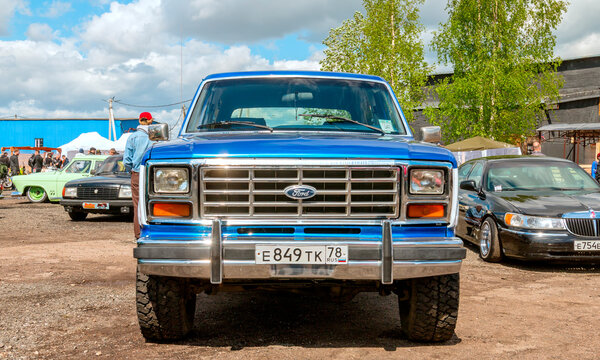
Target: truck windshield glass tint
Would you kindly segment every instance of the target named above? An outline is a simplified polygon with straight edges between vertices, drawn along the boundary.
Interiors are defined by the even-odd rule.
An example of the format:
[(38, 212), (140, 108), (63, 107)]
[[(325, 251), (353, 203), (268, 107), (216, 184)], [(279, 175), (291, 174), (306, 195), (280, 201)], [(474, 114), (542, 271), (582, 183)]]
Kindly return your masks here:
[[(212, 81), (206, 84), (203, 89), (186, 128), (186, 132), (243, 131), (258, 131), (257, 126), (249, 126), (253, 124), (269, 127), (275, 130), (310, 131), (364, 132), (374, 133), (376, 129), (388, 134), (405, 135), (406, 131), (403, 126), (392, 95), (383, 83), (337, 79), (293, 78), (266, 79), (262, 78), (247, 78), (249, 79), (222, 80)], [(234, 121), (250, 123), (227, 127), (209, 124)], [(336, 120), (336, 117), (349, 119), (360, 123), (354, 123), (350, 121)]]

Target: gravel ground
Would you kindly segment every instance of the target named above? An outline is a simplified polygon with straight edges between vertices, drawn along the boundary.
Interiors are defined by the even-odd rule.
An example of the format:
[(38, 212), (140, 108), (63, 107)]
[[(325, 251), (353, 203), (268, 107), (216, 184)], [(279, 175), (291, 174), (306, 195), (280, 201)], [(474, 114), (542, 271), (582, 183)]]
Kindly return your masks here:
[(596, 268), (575, 268), (514, 262), (495, 264), (481, 262), (473, 248), (469, 248), (461, 275), (461, 304), (455, 337), (447, 343), (430, 345), (410, 342), (401, 334), (396, 296), (381, 297), (376, 294), (361, 294), (350, 302), (341, 305), (324, 299), (285, 294), (243, 293), (222, 293), (211, 296), (199, 295), (194, 332), (187, 340), (171, 344), (146, 343), (139, 331), (135, 309), (135, 262), (132, 256), (134, 244), (131, 224), (126, 218), (92, 215), (85, 222), (72, 222), (60, 206), (52, 204), (30, 204), (23, 198), (0, 198), (0, 334), (0, 359), (112, 358), (121, 359), (235, 358), (322, 359), (417, 358), (540, 359), (598, 359), (600, 343), (600, 270)]

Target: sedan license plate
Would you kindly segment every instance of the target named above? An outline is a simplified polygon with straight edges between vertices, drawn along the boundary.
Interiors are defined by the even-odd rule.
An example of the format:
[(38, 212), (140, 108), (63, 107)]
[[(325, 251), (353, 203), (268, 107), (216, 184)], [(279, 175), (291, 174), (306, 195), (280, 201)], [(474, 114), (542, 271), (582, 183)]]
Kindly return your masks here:
[(256, 264), (347, 264), (348, 260), (348, 245), (307, 246), (269, 245), (255, 245), (255, 258)]
[(83, 203), (83, 208), (88, 209), (98, 209), (105, 210), (109, 209), (109, 204), (107, 203)]
[(600, 240), (578, 240), (574, 241), (574, 250), (577, 251), (600, 251)]

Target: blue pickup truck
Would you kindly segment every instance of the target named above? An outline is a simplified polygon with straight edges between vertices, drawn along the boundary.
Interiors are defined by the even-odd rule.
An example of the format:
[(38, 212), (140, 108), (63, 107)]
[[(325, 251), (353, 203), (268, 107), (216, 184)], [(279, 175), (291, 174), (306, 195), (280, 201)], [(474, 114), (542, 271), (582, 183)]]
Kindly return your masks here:
[[(415, 141), (390, 86), (380, 77), (342, 73), (274, 71), (214, 74), (205, 78), (200, 84), (177, 139), (156, 143), (145, 155), (141, 169), (139, 215), (142, 231), (133, 255), (137, 260), (137, 311), (142, 335), (151, 342), (182, 338), (192, 329), (198, 293), (214, 294), (219, 291), (286, 290), (326, 293), (336, 300), (351, 300), (358, 292), (371, 291), (398, 297), (402, 330), (410, 340), (430, 342), (446, 341), (453, 336), (457, 319), (459, 296), (459, 271), (466, 251), (454, 233), (457, 217), (457, 164), (450, 151), (429, 143)], [(439, 141), (439, 127), (423, 129), (425, 140)]]

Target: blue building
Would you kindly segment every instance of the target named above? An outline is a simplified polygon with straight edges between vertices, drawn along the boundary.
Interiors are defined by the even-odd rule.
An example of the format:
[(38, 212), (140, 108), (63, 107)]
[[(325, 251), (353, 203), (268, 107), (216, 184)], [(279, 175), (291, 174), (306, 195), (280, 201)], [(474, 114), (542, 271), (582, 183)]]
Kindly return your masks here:
[[(37, 139), (43, 139), (43, 146), (50, 147), (57, 147), (67, 143), (79, 136), (81, 133), (92, 132), (97, 132), (108, 139), (109, 123), (107, 118), (77, 119), (66, 119), (0, 119), (0, 131), (2, 135), (0, 138), (0, 147), (21, 146), (35, 146)], [(131, 129), (135, 129), (138, 124), (138, 118), (121, 118), (115, 120), (116, 135), (118, 139), (123, 133), (127, 132)]]

